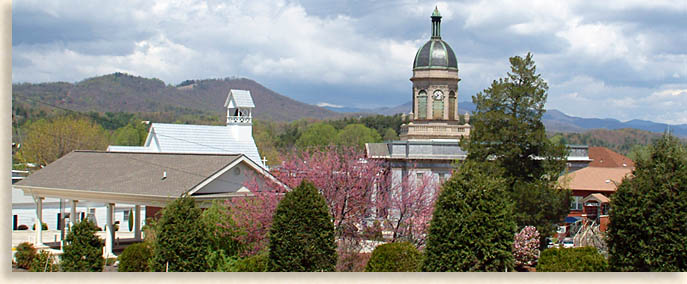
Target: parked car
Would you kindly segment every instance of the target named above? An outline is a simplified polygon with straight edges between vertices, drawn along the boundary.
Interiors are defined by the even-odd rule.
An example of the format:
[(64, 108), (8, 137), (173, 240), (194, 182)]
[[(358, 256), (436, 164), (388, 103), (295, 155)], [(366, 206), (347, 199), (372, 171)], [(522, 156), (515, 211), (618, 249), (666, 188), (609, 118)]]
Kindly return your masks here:
[(563, 247), (565, 248), (569, 248), (574, 247), (574, 243), (572, 238), (564, 238), (563, 243)]

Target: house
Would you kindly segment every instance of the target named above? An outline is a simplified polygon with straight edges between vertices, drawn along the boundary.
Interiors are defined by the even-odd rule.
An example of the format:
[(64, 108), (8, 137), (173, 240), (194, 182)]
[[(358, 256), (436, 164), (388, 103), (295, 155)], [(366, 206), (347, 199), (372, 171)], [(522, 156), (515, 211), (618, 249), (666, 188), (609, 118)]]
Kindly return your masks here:
[(604, 232), (609, 221), (608, 214), (610, 207), (610, 198), (617, 190), (618, 185), (626, 178), (632, 178), (632, 168), (626, 167), (594, 167), (590, 166), (561, 176), (558, 181), (560, 185), (571, 190), (570, 211), (566, 219), (566, 223), (573, 224), (583, 220), (592, 221), (601, 226), (600, 230)]
[[(44, 213), (44, 202), (53, 202), (57, 199), (70, 201), (60, 208), (60, 216), (69, 216), (69, 222), (73, 223), (89, 215), (98, 214), (85, 209), (92, 205), (105, 207), (104, 220), (98, 223), (107, 231), (105, 253), (111, 255), (115, 236), (113, 228), (117, 212), (128, 212), (133, 215), (134, 240), (141, 240), (141, 207), (146, 206), (145, 217), (152, 217), (169, 202), (183, 195), (187, 195), (197, 200), (201, 207), (208, 207), (212, 200), (247, 196), (251, 191), (243, 185), (253, 182), (262, 190), (277, 187), (287, 188), (266, 170), (245, 155), (134, 152), (75, 151), (68, 154), (16, 183), (14, 187), (21, 190), (26, 197), (30, 196), (35, 202), (34, 206), (36, 223), (50, 219)], [(40, 226), (36, 226), (36, 245), (40, 247), (43, 242)]]
[(227, 109), (226, 122), (225, 126), (152, 123), (147, 137), (143, 146), (118, 146), (110, 145), (106, 151), (113, 152), (148, 152), (181, 153), (233, 154), (243, 154), (261, 167), (267, 168), (260, 156), (252, 135), (252, 111), (255, 106), (249, 91), (231, 89), (224, 104)]

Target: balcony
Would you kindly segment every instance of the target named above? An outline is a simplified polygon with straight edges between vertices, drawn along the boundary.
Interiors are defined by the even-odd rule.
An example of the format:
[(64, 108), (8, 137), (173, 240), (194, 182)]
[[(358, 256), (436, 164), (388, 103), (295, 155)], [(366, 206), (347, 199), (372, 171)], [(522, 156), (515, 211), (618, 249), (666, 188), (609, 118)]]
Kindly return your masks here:
[(251, 124), (252, 122), (252, 117), (248, 116), (227, 116), (227, 125), (234, 124)]

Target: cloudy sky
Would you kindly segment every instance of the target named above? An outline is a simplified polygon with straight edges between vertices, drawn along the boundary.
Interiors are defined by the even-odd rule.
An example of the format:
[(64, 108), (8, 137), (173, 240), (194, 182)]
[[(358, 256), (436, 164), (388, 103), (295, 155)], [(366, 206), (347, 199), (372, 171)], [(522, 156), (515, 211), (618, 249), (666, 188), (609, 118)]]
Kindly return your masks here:
[(159, 79), (174, 85), (188, 79), (224, 78), (234, 76), (250, 78), (282, 94), (307, 103), (321, 103), (364, 108), (398, 105), (410, 101), (412, 64), (415, 52), (431, 35), (430, 15), (436, 4), (442, 15), (442, 36), (456, 51), (461, 76), (459, 100), (466, 101), (508, 71), (508, 57), (532, 52), (539, 71), (550, 85), (547, 108), (558, 109), (568, 114), (583, 117), (615, 118), (620, 120), (643, 119), (674, 124), (687, 122), (687, 1), (629, 1), (468, 1), (460, 2), (398, 1), (320, 1), (314, 0), (182, 1), (77, 1), (21, 0), (12, 3), (12, 79), (14, 83), (63, 81), (76, 82), (91, 77), (118, 72)]

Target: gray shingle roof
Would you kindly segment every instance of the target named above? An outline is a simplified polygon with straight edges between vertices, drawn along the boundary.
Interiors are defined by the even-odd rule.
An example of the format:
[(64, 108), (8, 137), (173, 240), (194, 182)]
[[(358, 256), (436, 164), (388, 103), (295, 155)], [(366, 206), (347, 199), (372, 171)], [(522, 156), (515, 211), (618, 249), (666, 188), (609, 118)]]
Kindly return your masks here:
[(231, 89), (225, 102), (225, 107), (229, 107), (232, 100), (235, 103), (234, 108), (242, 107), (253, 108), (255, 107), (252, 97), (249, 91), (245, 90), (239, 90)]
[[(26, 186), (80, 190), (99, 192), (150, 195), (165, 197), (177, 197), (191, 189), (215, 173), (238, 159), (241, 155), (197, 154), (141, 153), (82, 151), (74, 151), (30, 175), (25, 179), (14, 185), (19, 187)], [(163, 172), (167, 173), (163, 180)]]

